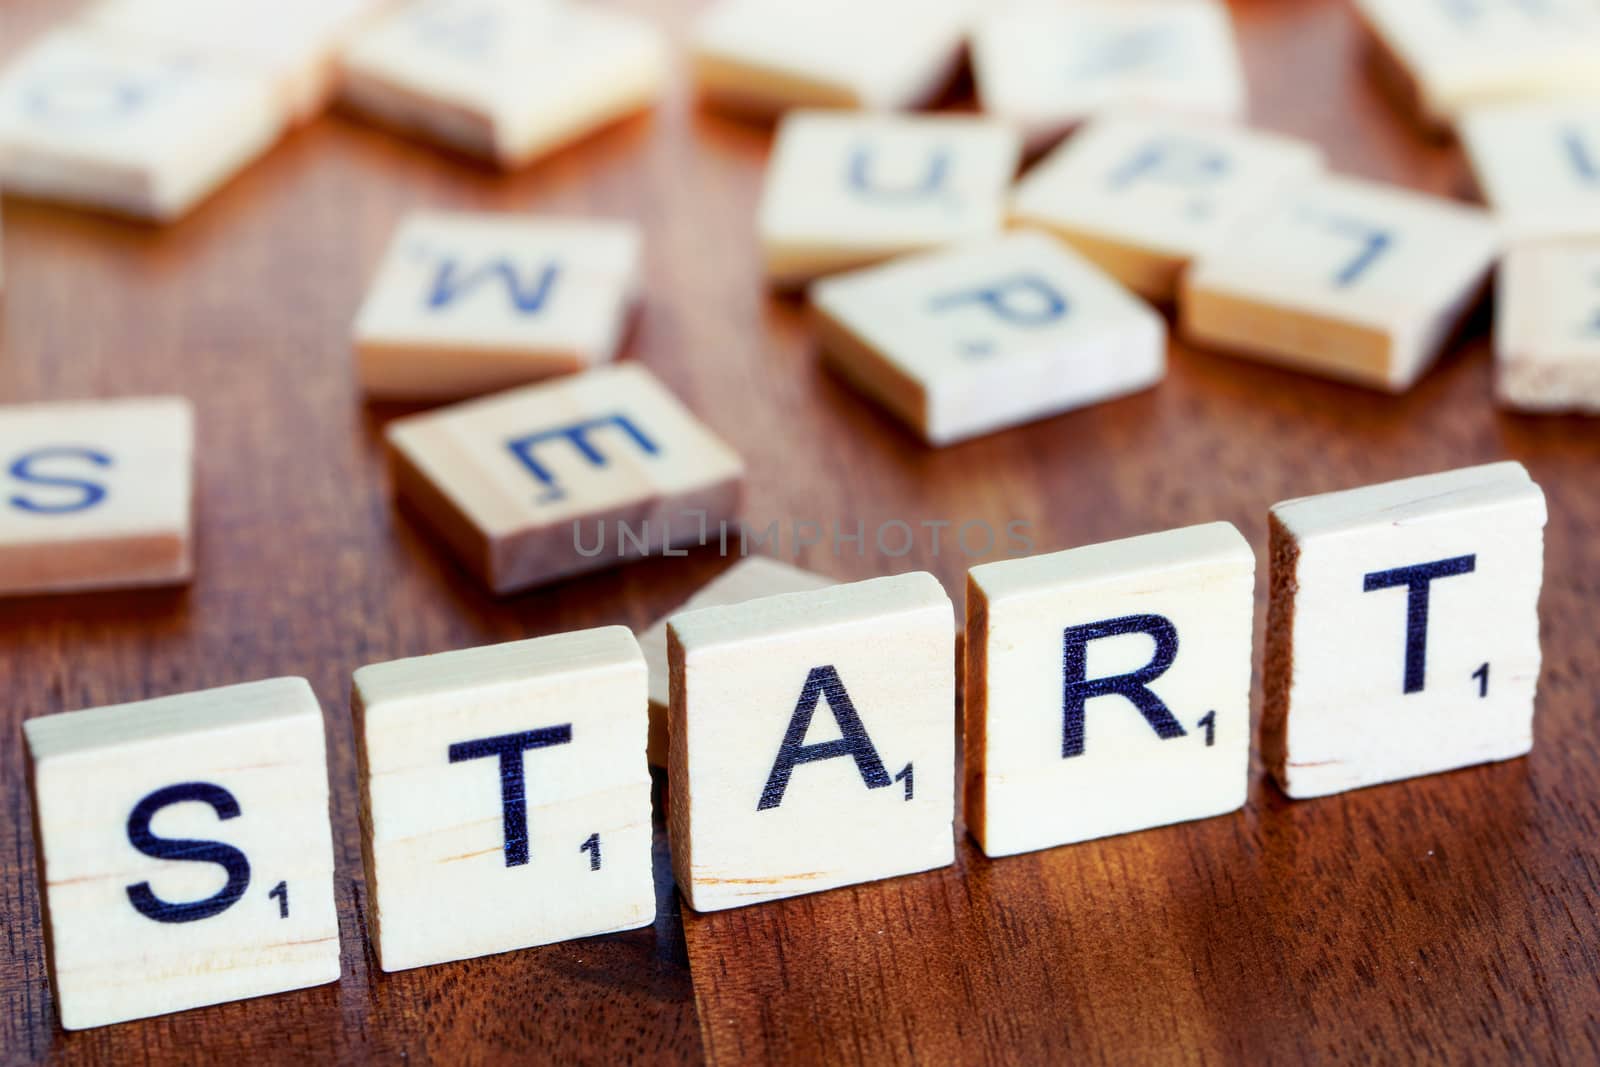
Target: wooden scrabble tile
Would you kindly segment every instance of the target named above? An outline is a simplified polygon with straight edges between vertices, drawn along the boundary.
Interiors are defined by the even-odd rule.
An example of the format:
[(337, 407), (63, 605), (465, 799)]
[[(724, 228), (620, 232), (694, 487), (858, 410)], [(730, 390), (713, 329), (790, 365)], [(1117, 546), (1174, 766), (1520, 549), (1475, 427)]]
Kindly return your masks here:
[(353, 705), (361, 767), (363, 852), (371, 901), (368, 924), (382, 969), (394, 971), (650, 925), (656, 911), (652, 863), (651, 780), (646, 760), (646, 667), (633, 635), (624, 627), (608, 627), (367, 666), (354, 675)]
[(1354, 10), (1374, 42), (1379, 72), (1425, 127), (1442, 133), (1466, 110), (1475, 105), (1585, 92), (1600, 92), (1600, 66), (1593, 59), (1600, 44), (1600, 9), (1590, 0), (1355, 0)]
[(1077, 0), (1070, 4), (1017, 3), (995, 5), (977, 25), (972, 42), (972, 64), (982, 110), (1021, 128), (1029, 147), (1041, 147), (1089, 117), (1109, 110), (1152, 109), (1226, 120), (1243, 119), (1248, 97), (1227, 8), (1214, 0)]
[(1321, 171), (1322, 150), (1306, 142), (1188, 118), (1107, 115), (1093, 120), (1027, 174), (1012, 196), (1009, 215), (1014, 224), (1041, 228), (1061, 238), (1135, 292), (1158, 301), (1174, 300), (1180, 275), (1195, 257), (1225, 249), (1231, 230), (1287, 185)]
[(1527, 754), (1532, 745), (1532, 717), (1541, 657), (1537, 606), (1543, 570), (1544, 497), (1521, 464), (1506, 462), (1290, 501), (1273, 507), (1270, 519), (1271, 601), (1264, 671), (1263, 749), (1267, 765), (1290, 797), (1310, 797)]
[(180, 397), (0, 406), (0, 595), (181, 584), (192, 576), (193, 416), (189, 403)]
[(1549, 242), (1513, 247), (1500, 269), (1495, 327), (1496, 395), (1503, 406), (1533, 412), (1575, 412), (1600, 415), (1600, 243), (1600, 239), (1578, 243)]
[(954, 678), (952, 606), (935, 577), (920, 572), (687, 612), (669, 621), (671, 693), (669, 829), (676, 882), (690, 906), (701, 911), (719, 910), (947, 866), (954, 860)]
[(519, 167), (651, 105), (663, 91), (667, 68), (665, 40), (653, 26), (641, 19), (597, 5), (529, 0), (421, 0), (359, 34), (346, 53), (343, 99), (357, 110), (394, 127), (426, 137), (509, 168)]
[(767, 277), (780, 286), (798, 285), (828, 273), (958, 241), (993, 236), (1004, 227), (1004, 200), (1020, 159), (1020, 140), (1007, 126), (983, 118), (960, 116), (903, 116), (811, 111), (790, 113), (780, 125), (769, 165), (758, 225)]
[(778, 594), (826, 588), (834, 583), (832, 579), (765, 557), (744, 558), (699, 590), (667, 617), (661, 619), (639, 635), (639, 643), (648, 667), (650, 727), (648, 754), (650, 765), (666, 767), (668, 754), (669, 676), (667, 648), (667, 627), (672, 615), (707, 607), (731, 605)]
[(704, 529), (734, 515), (740, 495), (744, 467), (737, 454), (699, 422), (642, 366), (626, 364), (500, 394), (392, 422), (386, 431), (396, 492), (494, 592), (504, 594), (567, 576), (700, 542)]
[(825, 357), (843, 375), (934, 445), (943, 445), (1143, 389), (1158, 383), (1165, 374), (1165, 324), (1159, 315), (1054, 238), (1038, 233), (1023, 232), (911, 257), (818, 282), (811, 290), (813, 312)]
[(597, 220), (543, 218), (505, 214), (423, 213), (410, 216), (400, 227), (371, 286), (354, 328), (358, 373), (363, 390), (372, 397), (412, 400), (460, 399), (590, 367), (614, 359), (621, 345), (641, 288), (641, 238), (636, 225)]
[(1220, 249), (1197, 260), (1180, 283), (1182, 330), (1190, 340), (1307, 372), (1393, 392), (1408, 390), (1429, 368), (1461, 318), (1482, 291), (1498, 250), (1498, 231), (1489, 216), (1481, 210), (1434, 197), (1347, 178), (1326, 175), (1300, 184), (1241, 229)]
[(755, 117), (769, 117), (792, 107), (824, 107), (881, 110), (906, 109), (927, 103), (948, 85), (959, 67), (966, 36), (978, 7), (973, 0), (812, 0), (804, 5), (785, 0), (718, 0), (702, 15), (695, 28), (691, 45), (695, 80), (703, 97), (713, 105)]
[(353, 30), (389, 2), (386, 0), (208, 0), (99, 0), (81, 17), (84, 25), (116, 39), (181, 48), (215, 61), (259, 73), (274, 84), (283, 105), (296, 120), (307, 121), (317, 115), (332, 95), (337, 79), (337, 54)]
[(1600, 96), (1475, 108), (1466, 112), (1458, 129), (1480, 186), (1509, 235), (1516, 239), (1586, 236), (1600, 238)]
[(1254, 555), (1233, 525), (1216, 523), (972, 568), (968, 581), (965, 702), (966, 824), (988, 856), (1007, 855), (1236, 811), (1245, 802), (1249, 766)]
[(267, 78), (176, 49), (137, 46), (88, 31), (68, 29), (47, 36), (26, 51), (0, 75), (0, 183), (8, 192), (78, 204), (164, 223), (177, 219), (273, 144), (287, 118)]
[(28, 720), (22, 725), (29, 751), (35, 835), (50, 975), (63, 1027), (80, 1029), (334, 982), (340, 977), (339, 935), (333, 888), (333, 857), (322, 714), (315, 697), (303, 678), (277, 679)]

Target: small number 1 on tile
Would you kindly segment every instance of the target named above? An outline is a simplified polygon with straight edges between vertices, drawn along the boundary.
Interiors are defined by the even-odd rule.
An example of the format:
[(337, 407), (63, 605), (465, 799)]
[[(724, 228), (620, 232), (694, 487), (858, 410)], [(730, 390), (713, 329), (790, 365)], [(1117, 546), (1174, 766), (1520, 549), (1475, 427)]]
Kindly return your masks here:
[(601, 868), (601, 857), (600, 836), (597, 832), (591, 834), (580, 846), (579, 852), (588, 851), (590, 855), (590, 871), (596, 871)]

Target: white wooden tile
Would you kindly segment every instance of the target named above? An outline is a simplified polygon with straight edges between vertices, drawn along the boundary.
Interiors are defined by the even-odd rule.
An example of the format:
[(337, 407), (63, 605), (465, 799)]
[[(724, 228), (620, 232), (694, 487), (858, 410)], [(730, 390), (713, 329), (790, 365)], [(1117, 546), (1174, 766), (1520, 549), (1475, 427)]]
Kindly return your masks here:
[(834, 584), (832, 579), (765, 557), (756, 556), (740, 560), (694, 594), (685, 602), (639, 635), (639, 643), (649, 670), (650, 735), (648, 749), (649, 762), (655, 766), (666, 767), (668, 754), (669, 679), (667, 647), (667, 626), (672, 616), (706, 607), (732, 605), (773, 595), (824, 588)]
[(717, 0), (696, 22), (691, 46), (696, 81), (702, 96), (717, 107), (766, 118), (792, 107), (825, 107), (887, 110), (911, 108), (931, 101), (955, 75), (977, 6), (974, 0), (815, 0), (801, 5), (788, 0)]
[(1310, 797), (1522, 755), (1531, 750), (1534, 698), (1541, 660), (1537, 605), (1543, 570), (1544, 497), (1520, 464), (1510, 462), (1459, 470), (1281, 503), (1270, 512), (1271, 601), (1264, 672), (1263, 750), (1267, 765), (1290, 797)]
[(1466, 111), (1459, 127), (1461, 138), (1483, 192), (1511, 239), (1529, 239), (1582, 236), (1600, 238), (1600, 94), (1589, 97), (1482, 107)]
[(192, 407), (182, 398), (166, 397), (0, 407), (0, 595), (57, 592), (180, 584), (192, 577), (194, 432)]
[(654, 553), (683, 554), (685, 546), (699, 543), (704, 529), (735, 514), (743, 478), (743, 462), (643, 367), (627, 363), (394, 421), (386, 431), (396, 491), (401, 501), (425, 521), (494, 592), (506, 593)]
[(1247, 92), (1227, 8), (1213, 0), (1078, 0), (1071, 4), (1019, 3), (994, 5), (977, 25), (972, 42), (973, 67), (979, 100), (985, 112), (1017, 125), (1031, 147), (1041, 147), (1096, 113), (1127, 108), (1153, 109), (1224, 120), (1243, 119), (1247, 105)]
[(1187, 118), (1123, 114), (1097, 117), (1029, 172), (1017, 188), (1009, 206), (1012, 223), (1044, 229), (1061, 238), (1135, 292), (1155, 300), (1170, 301), (1176, 298), (1179, 275), (1195, 257), (1225, 249), (1230, 232), (1289, 183), (1311, 177), (1323, 167), (1321, 149), (1303, 141)]
[(652, 105), (663, 92), (667, 71), (666, 43), (658, 30), (645, 20), (598, 5), (544, 0), (426, 0), (407, 6), (359, 35), (345, 54), (344, 100), (357, 110), (387, 124), (514, 169)]
[(1008, 127), (988, 119), (963, 116), (913, 116), (805, 111), (789, 113), (780, 125), (768, 169), (758, 224), (767, 277), (780, 286), (798, 285), (828, 273), (872, 263), (900, 254), (997, 234), (1004, 226), (1005, 198), (1020, 159), (1020, 140)]
[(360, 383), (368, 396), (389, 399), (424, 400), (459, 399), (585, 369), (615, 358), (641, 291), (641, 237), (637, 226), (622, 222), (515, 215), (429, 212), (409, 216), (399, 228), (370, 287), (354, 329)]
[(336, 88), (338, 52), (353, 30), (388, 4), (388, 0), (112, 0), (100, 0), (85, 11), (82, 23), (117, 40), (174, 47), (199, 54), (218, 63), (256, 72), (273, 82), (283, 106), (300, 122), (317, 116)]
[(1600, 66), (1594, 59), (1600, 40), (1600, 8), (1590, 0), (1355, 0), (1354, 11), (1367, 27), (1379, 61), (1378, 68), (1424, 125), (1442, 133), (1470, 106), (1576, 92), (1600, 92)]
[(968, 828), (988, 856), (1007, 855), (1236, 811), (1245, 802), (1249, 766), (1254, 556), (1247, 542), (1230, 523), (1216, 523), (972, 568), (968, 582), (965, 720), (966, 810)]
[(1572, 412), (1600, 415), (1600, 239), (1584, 242), (1547, 242), (1514, 247), (1507, 255), (1499, 274), (1495, 333), (1497, 398), (1503, 406), (1530, 412)]
[(1165, 373), (1165, 324), (1159, 315), (1056, 239), (1039, 233), (1022, 232), (907, 258), (818, 282), (810, 293), (824, 355), (837, 370), (932, 444), (943, 445), (1133, 392), (1156, 384)]
[(288, 118), (268, 78), (211, 61), (189, 51), (120, 42), (103, 34), (69, 28), (46, 36), (24, 52), (0, 76), (0, 185), (9, 191), (167, 223), (182, 216), (275, 142)]
[(322, 714), (315, 697), (303, 678), (278, 679), (28, 720), (22, 725), (29, 751), (35, 834), (52, 987), (63, 1027), (75, 1030), (334, 982), (340, 977), (339, 933), (333, 888), (333, 856)]
[(367, 924), (382, 969), (395, 971), (645, 926), (654, 921), (656, 906), (652, 866), (651, 780), (646, 760), (646, 668), (637, 643), (626, 627), (609, 627), (366, 666), (355, 673), (353, 703), (361, 768), (363, 851), (371, 903)]
[(1236, 232), (1223, 249), (1197, 259), (1180, 284), (1181, 329), (1189, 340), (1304, 371), (1396, 393), (1410, 388), (1432, 364), (1459, 321), (1482, 290), (1498, 252), (1499, 236), (1492, 219), (1480, 209), (1409, 191), (1343, 177), (1327, 176), (1301, 183)]
[(954, 860), (954, 678), (952, 605), (935, 577), (919, 572), (679, 614), (668, 623), (671, 694), (669, 825), (676, 882), (690, 906), (701, 911), (719, 910), (947, 866)]

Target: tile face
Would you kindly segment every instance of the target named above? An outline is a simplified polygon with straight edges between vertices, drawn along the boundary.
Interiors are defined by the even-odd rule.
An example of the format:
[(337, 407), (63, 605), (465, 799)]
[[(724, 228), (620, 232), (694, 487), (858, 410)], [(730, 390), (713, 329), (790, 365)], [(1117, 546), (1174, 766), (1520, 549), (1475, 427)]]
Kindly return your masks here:
[(1192, 119), (1120, 115), (1096, 118), (1028, 173), (1010, 201), (1011, 222), (1044, 229), (1064, 240), (1135, 292), (1154, 300), (1174, 300), (1180, 274), (1195, 257), (1224, 250), (1231, 231), (1291, 182), (1308, 178), (1322, 170), (1322, 150), (1300, 141)]
[(633, 224), (596, 220), (541, 218), (503, 214), (425, 213), (411, 216), (400, 227), (371, 286), (354, 328), (359, 379), (368, 396), (407, 400), (458, 399), (592, 367), (615, 357), (640, 291), (640, 234)]
[(64, 1028), (80, 1029), (324, 984), (340, 978), (340, 958), (322, 714), (304, 679), (278, 679), (29, 720), (22, 724), (29, 751), (35, 832), (53, 990)]
[(1456, 120), (1464, 109), (1476, 105), (1582, 92), (1600, 92), (1600, 65), (1593, 60), (1600, 43), (1600, 9), (1589, 0), (1355, 0), (1354, 8), (1376, 42), (1386, 73), (1424, 124), (1442, 130)]
[(644, 926), (656, 917), (652, 861), (651, 782), (646, 760), (646, 667), (633, 635), (623, 627), (609, 627), (367, 666), (355, 672), (353, 702), (361, 763), (363, 850), (372, 906), (369, 926), (382, 968), (395, 971)]
[(819, 282), (810, 293), (824, 356), (841, 373), (932, 444), (943, 445), (1156, 385), (1165, 373), (1165, 324), (1158, 314), (1052, 237), (1025, 232), (900, 260)]
[(1078, 0), (1070, 4), (1023, 3), (997, 6), (979, 22), (972, 43), (974, 77), (983, 111), (1020, 127), (1030, 147), (1043, 146), (1094, 114), (1115, 109), (1152, 109), (1225, 120), (1243, 119), (1247, 94), (1227, 8), (1211, 0), (1168, 0), (1134, 3), (1123, 0)]
[(359, 35), (345, 55), (344, 99), (355, 108), (383, 122), (512, 168), (520, 166), (651, 105), (662, 92), (667, 70), (665, 41), (649, 22), (596, 5), (545, 0), (428, 0), (407, 6)]
[(0, 595), (181, 584), (192, 576), (194, 431), (192, 410), (186, 399), (169, 397), (0, 407)]
[(41, 39), (0, 75), (0, 185), (13, 192), (164, 222), (176, 220), (268, 148), (281, 132), (287, 118), (267, 79), (177, 49), (137, 46), (83, 30), (63, 30)]
[(1180, 296), (1181, 326), (1190, 340), (1304, 371), (1392, 392), (1408, 390), (1430, 366), (1466, 310), (1479, 294), (1498, 252), (1498, 230), (1485, 212), (1449, 201), (1349, 178), (1325, 176), (1297, 186), (1237, 232), (1224, 249), (1198, 259), (1182, 281)]
[(771, 116), (792, 107), (825, 107), (882, 110), (906, 109), (924, 104), (942, 90), (957, 71), (966, 37), (977, 8), (973, 0), (816, 0), (802, 5), (786, 0), (717, 0), (696, 23), (691, 44), (695, 79), (702, 95), (716, 106), (756, 116)]
[(740, 560), (698, 591), (670, 615), (661, 619), (639, 635), (639, 643), (649, 669), (650, 736), (648, 751), (650, 765), (666, 767), (668, 754), (669, 676), (667, 648), (667, 625), (672, 615), (707, 607), (731, 605), (774, 595), (824, 588), (835, 584), (832, 579), (765, 557), (756, 556)]
[(701, 541), (701, 530), (734, 515), (743, 480), (743, 462), (640, 365), (625, 364), (397, 420), (386, 431), (396, 492), (495, 593), (508, 593), (544, 582)]
[(1249, 765), (1254, 556), (1247, 542), (1230, 524), (1216, 523), (973, 568), (968, 578), (965, 728), (967, 826), (988, 856), (1007, 855), (1235, 811), (1245, 803)]
[(718, 910), (942, 867), (953, 862), (954, 677), (952, 607), (936, 578), (920, 572), (679, 614), (669, 624), (671, 699), (669, 825), (675, 876), (686, 901), (698, 911)]
[(1289, 797), (1311, 797), (1523, 755), (1531, 749), (1534, 698), (1541, 660), (1537, 605), (1543, 570), (1544, 497), (1520, 464), (1507, 462), (1280, 503), (1271, 510), (1271, 608), (1265, 662), (1263, 744), (1265, 761)]
[(893, 116), (812, 111), (791, 113), (781, 123), (769, 165), (758, 225), (768, 279), (780, 285), (799, 285), (820, 275), (958, 241), (993, 236), (1004, 227), (1004, 197), (1017, 168), (1021, 147), (1017, 135), (1001, 124), (979, 118), (944, 116)]
[(1460, 124), (1460, 135), (1482, 190), (1512, 238), (1600, 237), (1600, 92), (1591, 97), (1479, 108), (1468, 111)]
[(1513, 247), (1501, 268), (1495, 325), (1496, 393), (1501, 405), (1532, 412), (1576, 412), (1600, 415), (1600, 239), (1578, 243), (1549, 242)]
[(385, 5), (388, 0), (228, 0), (101, 0), (83, 13), (83, 24), (116, 40), (171, 46), (198, 53), (221, 64), (238, 64), (271, 80), (283, 104), (298, 120), (308, 120), (318, 114), (332, 93), (337, 76), (337, 52), (353, 30)]

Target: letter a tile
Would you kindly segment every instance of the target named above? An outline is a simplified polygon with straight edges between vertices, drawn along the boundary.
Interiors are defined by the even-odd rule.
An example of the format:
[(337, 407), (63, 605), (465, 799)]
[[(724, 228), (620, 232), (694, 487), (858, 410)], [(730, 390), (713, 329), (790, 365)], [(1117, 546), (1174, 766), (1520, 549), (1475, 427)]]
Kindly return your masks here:
[(0, 77), (0, 183), (7, 191), (166, 223), (177, 219), (274, 143), (287, 121), (287, 112), (269, 78), (190, 51), (152, 44), (117, 41), (108, 35), (70, 28), (49, 35), (27, 50)]
[(52, 984), (63, 1027), (80, 1029), (324, 984), (340, 978), (340, 957), (323, 722), (320, 707), (304, 679), (284, 678), (34, 719), (22, 724), (29, 752), (37, 854)]
[(1537, 605), (1543, 573), (1544, 496), (1522, 465), (1509, 461), (1280, 503), (1271, 510), (1271, 604), (1265, 660), (1263, 746), (1266, 763), (1290, 797), (1311, 797), (1523, 755), (1531, 749), (1534, 700), (1541, 659)]
[(192, 575), (193, 415), (187, 400), (173, 397), (0, 407), (0, 595), (82, 591), (112, 588), (182, 584)]
[(1175, 299), (1179, 276), (1194, 258), (1224, 249), (1233, 229), (1291, 181), (1309, 178), (1322, 168), (1322, 151), (1308, 143), (1234, 127), (1190, 119), (1118, 115), (1095, 119), (1029, 172), (1017, 188), (1010, 208), (1013, 223), (1042, 228), (1060, 237), (1134, 291), (1150, 299), (1166, 302)]
[(944, 445), (1154, 386), (1165, 374), (1165, 324), (1159, 315), (1055, 238), (1026, 232), (901, 259), (816, 283), (810, 297), (825, 357), (837, 370), (933, 445)]
[(768, 277), (779, 286), (797, 285), (820, 275), (958, 241), (994, 236), (1003, 228), (1005, 194), (1016, 171), (1021, 149), (1017, 135), (1002, 124), (981, 118), (948, 116), (896, 116), (802, 111), (788, 115), (779, 127), (758, 222)]
[(1499, 273), (1497, 311), (1495, 323), (1496, 392), (1502, 406), (1530, 412), (1572, 412), (1600, 415), (1600, 240), (1581, 242), (1535, 242), (1510, 250)]
[(360, 380), (368, 396), (402, 400), (460, 399), (585, 369), (615, 358), (640, 291), (640, 237), (636, 226), (619, 222), (530, 218), (518, 215), (429, 213), (411, 217), (400, 227), (377, 274), (354, 328)]
[(744, 465), (737, 455), (689, 412), (641, 365), (624, 364), (492, 396), (392, 422), (386, 431), (396, 493), (496, 593), (506, 593), (672, 548), (701, 543), (706, 529), (734, 515), (741, 491)]
[(424, 0), (406, 5), (359, 35), (345, 54), (343, 98), (354, 109), (392, 127), (420, 135), (509, 168), (517, 168), (649, 106), (661, 93), (667, 73), (665, 41), (651, 23), (604, 5), (539, 0)]
[(649, 925), (656, 915), (652, 857), (651, 781), (646, 760), (646, 665), (629, 630), (609, 627), (367, 666), (355, 672), (353, 701), (361, 766), (363, 850), (372, 902), (369, 925), (382, 968), (395, 971)]
[(1007, 855), (1231, 812), (1244, 804), (1248, 782), (1254, 557), (1249, 545), (1231, 524), (1215, 523), (974, 568), (968, 576), (965, 721), (966, 805), (968, 827), (988, 856)]
[(1183, 332), (1190, 340), (1295, 369), (1391, 392), (1405, 392), (1428, 370), (1465, 312), (1482, 291), (1500, 247), (1497, 227), (1485, 211), (1438, 198), (1348, 178), (1324, 176), (1299, 184), (1246, 224), (1221, 248), (1199, 258), (1181, 281), (1180, 310)]
[(686, 901), (697, 911), (719, 910), (932, 869), (953, 863), (954, 679), (952, 605), (935, 578), (921, 572), (682, 613), (669, 621), (671, 692), (669, 823), (675, 876)]

